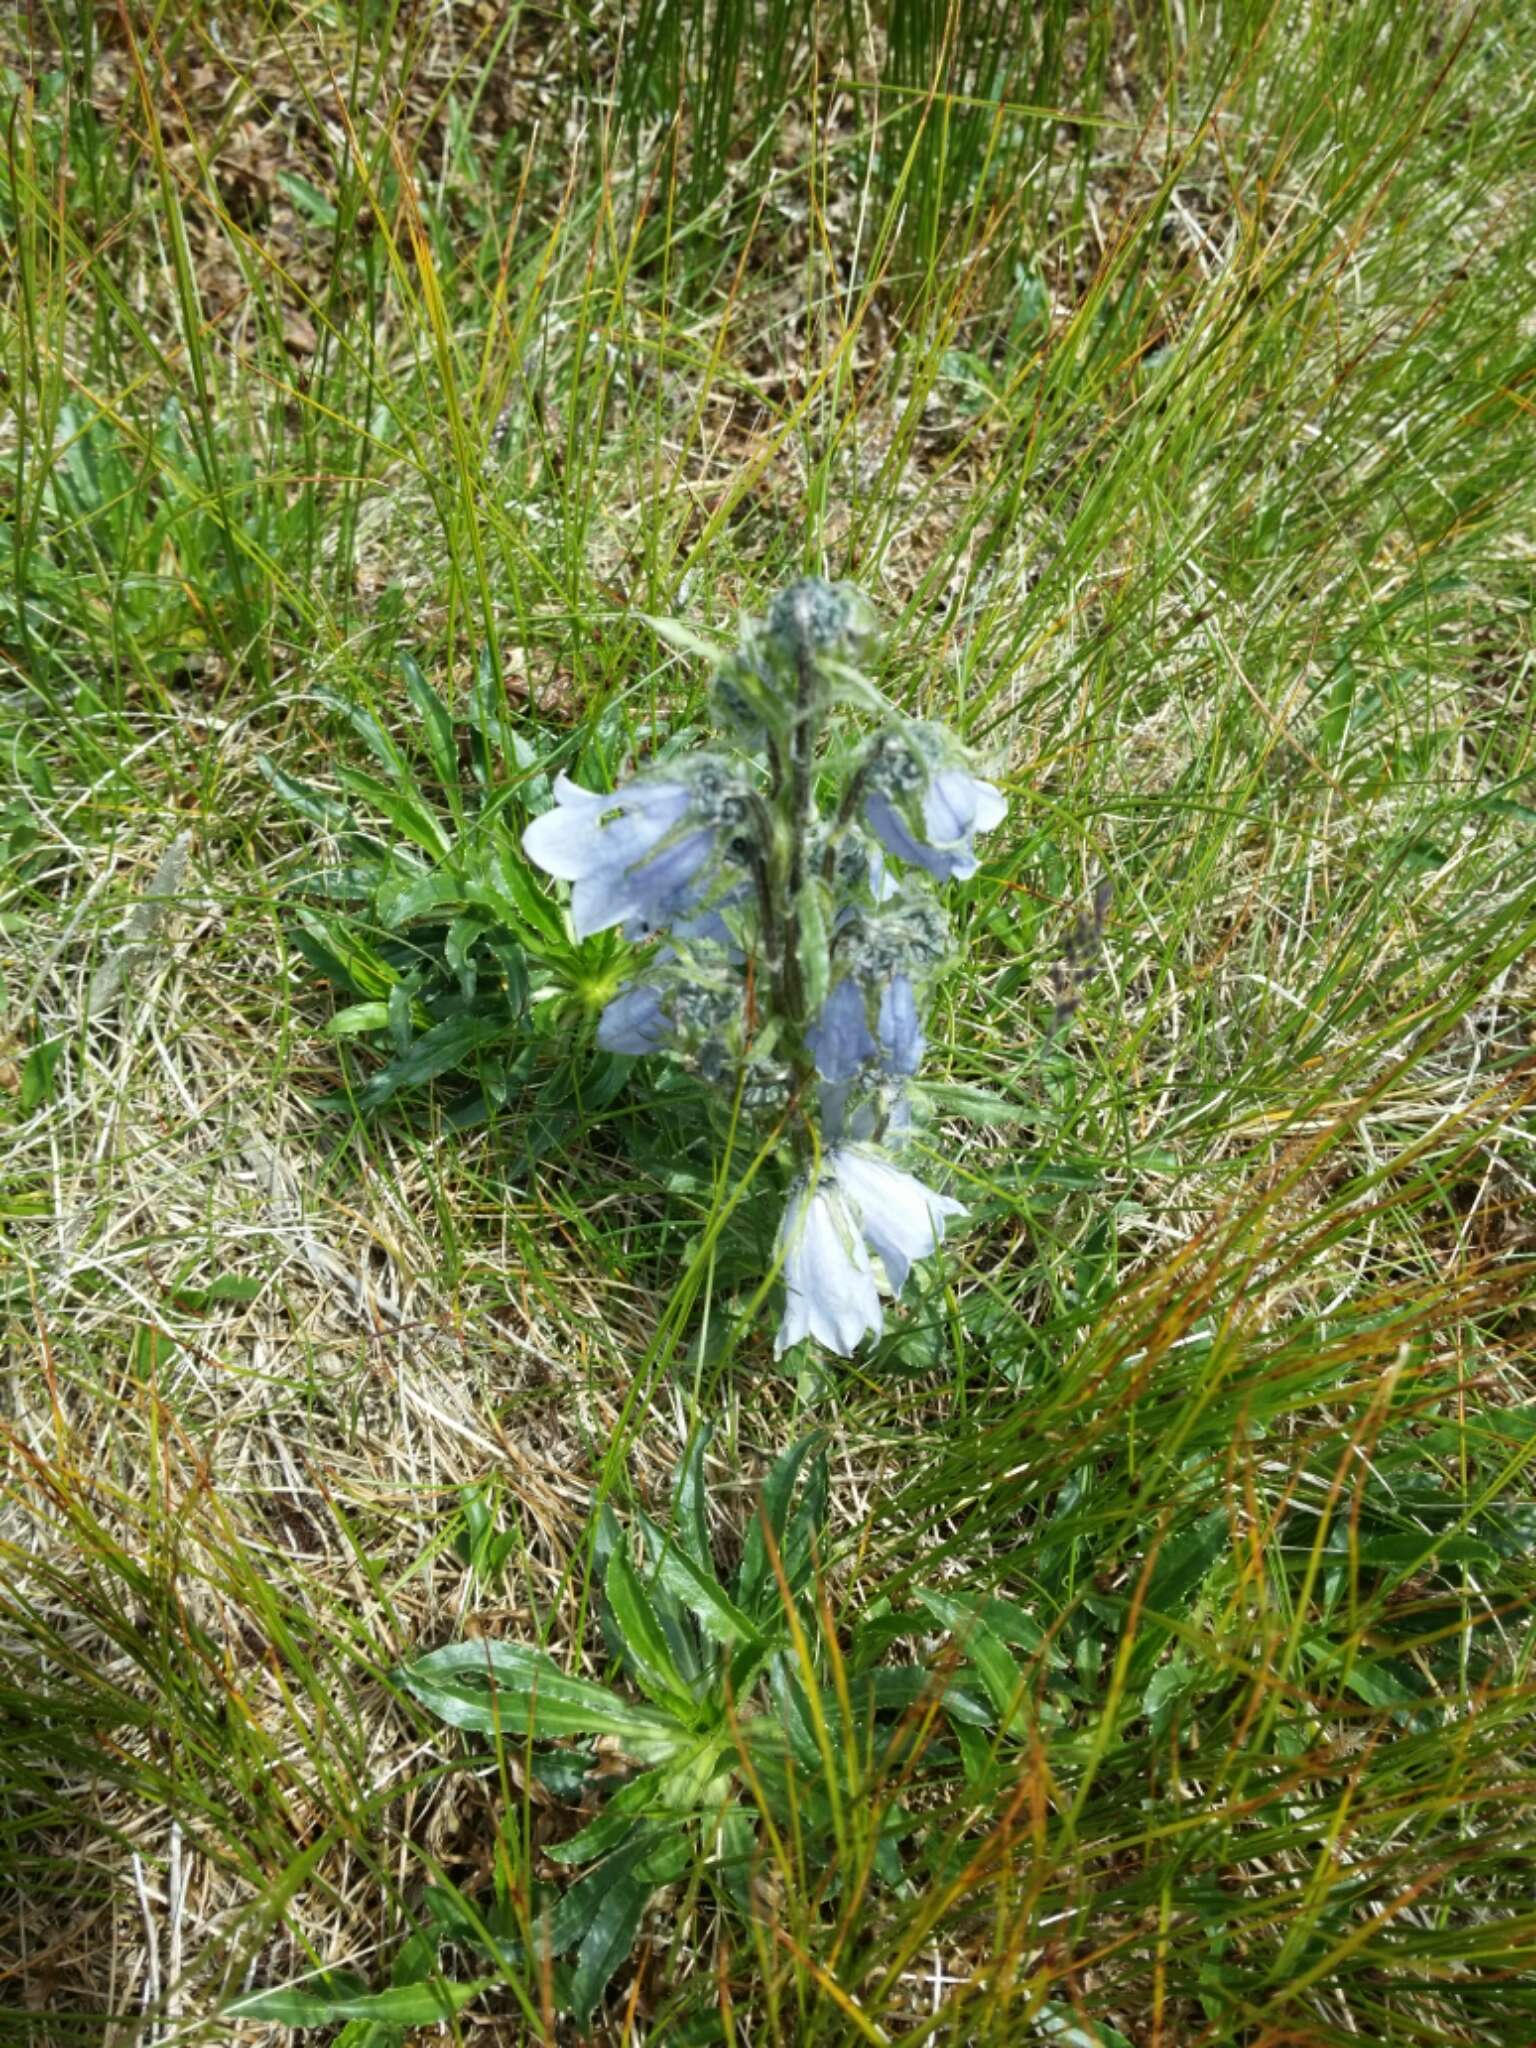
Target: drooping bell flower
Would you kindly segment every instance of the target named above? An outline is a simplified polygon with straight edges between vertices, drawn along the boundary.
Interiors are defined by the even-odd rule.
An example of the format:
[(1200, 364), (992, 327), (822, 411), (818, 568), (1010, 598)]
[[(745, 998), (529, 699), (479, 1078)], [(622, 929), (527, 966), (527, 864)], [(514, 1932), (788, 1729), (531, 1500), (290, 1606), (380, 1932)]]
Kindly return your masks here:
[(944, 1240), (947, 1218), (965, 1216), (964, 1205), (931, 1189), (901, 1169), (871, 1145), (843, 1144), (829, 1155), (829, 1164), (837, 1185), (853, 1211), (864, 1240), (880, 1260), (894, 1294), (900, 1294), (913, 1262), (934, 1252)]
[(1007, 801), (995, 785), (971, 773), (964, 750), (944, 727), (923, 722), (882, 738), (866, 767), (865, 822), (888, 853), (919, 867), (938, 880), (965, 879), (976, 872), (975, 835), (995, 828), (1006, 815)]
[(528, 824), (521, 843), (529, 859), (572, 886), (571, 917), (578, 940), (618, 924), (656, 930), (693, 905), (707, 892), (703, 872), (715, 848), (719, 824), (696, 804), (694, 789), (682, 779), (639, 777), (609, 794), (588, 792), (561, 774), (554, 785), (555, 806)]
[(803, 1177), (792, 1191), (778, 1237), (787, 1302), (775, 1343), (776, 1357), (809, 1335), (841, 1356), (850, 1356), (867, 1334), (880, 1335), (885, 1322), (874, 1269), (854, 1218), (835, 1180), (825, 1173), (814, 1186)]
[[(775, 1347), (776, 1356), (809, 1335), (840, 1355), (849, 1356), (866, 1334), (881, 1335), (884, 1326), (878, 1285), (882, 1279), (893, 1294), (900, 1294), (914, 1261), (935, 1252), (944, 1239), (947, 1219), (965, 1215), (964, 1205), (927, 1187), (869, 1144), (845, 1143), (826, 1155), (817, 1182), (802, 1178), (792, 1191), (779, 1237), (787, 1299)], [(880, 1261), (878, 1275), (869, 1254)]]

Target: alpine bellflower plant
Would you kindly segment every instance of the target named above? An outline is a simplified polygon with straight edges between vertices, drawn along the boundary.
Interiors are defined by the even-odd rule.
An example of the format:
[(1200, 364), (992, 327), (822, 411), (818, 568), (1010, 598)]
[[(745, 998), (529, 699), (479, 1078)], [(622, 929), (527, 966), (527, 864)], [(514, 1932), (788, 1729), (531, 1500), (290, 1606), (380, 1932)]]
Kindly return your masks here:
[[(808, 577), (784, 590), (715, 671), (711, 701), (726, 744), (632, 778), (607, 795), (557, 779), (554, 807), (530, 823), (522, 841), (530, 860), (571, 885), (571, 919), (578, 938), (618, 925), (631, 940), (655, 940), (638, 972), (611, 997), (598, 1023), (597, 1044), (614, 1053), (671, 1055), (740, 1107), (781, 1127), (794, 1169), (776, 1245), (786, 1298), (775, 1354), (809, 1337), (845, 1357), (884, 1326), (884, 1297), (900, 1295), (913, 1263), (935, 1252), (963, 1205), (927, 1186), (898, 1161), (913, 1124), (912, 1086), (925, 1050), (924, 1013), (953, 947), (936, 886), (977, 871), (976, 839), (1002, 822), (1006, 801), (945, 726), (901, 716), (860, 673), (878, 641), (872, 609), (853, 586)], [(872, 729), (845, 739), (831, 715), (839, 709), (865, 714)]]

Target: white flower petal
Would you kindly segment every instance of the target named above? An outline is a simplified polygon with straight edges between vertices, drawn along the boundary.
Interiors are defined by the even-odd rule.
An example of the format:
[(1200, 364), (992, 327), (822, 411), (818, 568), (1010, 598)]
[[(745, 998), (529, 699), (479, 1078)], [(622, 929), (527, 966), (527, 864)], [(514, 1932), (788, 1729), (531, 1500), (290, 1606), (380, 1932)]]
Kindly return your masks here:
[(574, 882), (612, 868), (621, 869), (643, 859), (686, 813), (692, 799), (682, 785), (668, 782), (625, 784), (608, 796), (589, 792), (560, 775), (555, 784), (556, 806), (531, 822), (523, 834), (522, 846), (529, 859), (560, 879)]
[(838, 1186), (850, 1198), (865, 1240), (881, 1260), (894, 1292), (900, 1294), (913, 1261), (931, 1254), (943, 1242), (947, 1218), (966, 1214), (963, 1204), (933, 1191), (871, 1147), (856, 1144), (839, 1147), (828, 1157)]
[(976, 833), (990, 830), (1002, 821), (1007, 809), (1006, 800), (994, 784), (977, 779), (962, 768), (941, 769), (934, 775), (924, 798), (924, 822), (930, 840), (937, 846), (960, 846)]
[(834, 1182), (825, 1179), (813, 1192), (803, 1181), (792, 1195), (779, 1233), (787, 1300), (775, 1347), (776, 1356), (808, 1335), (840, 1355), (850, 1355), (869, 1331), (878, 1336), (883, 1329), (883, 1311), (872, 1266), (848, 1208)]
[(986, 781), (977, 781), (974, 786), (976, 806), (973, 832), (990, 832), (1001, 824), (1007, 813), (1007, 799), (995, 785)]

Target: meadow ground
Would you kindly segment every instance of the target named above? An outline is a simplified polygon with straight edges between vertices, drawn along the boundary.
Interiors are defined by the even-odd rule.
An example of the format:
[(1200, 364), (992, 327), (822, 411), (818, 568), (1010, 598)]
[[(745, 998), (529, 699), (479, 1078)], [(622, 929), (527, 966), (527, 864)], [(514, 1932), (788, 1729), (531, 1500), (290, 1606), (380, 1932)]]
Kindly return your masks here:
[[(1536, 2039), (1536, 1563), (1536, 969), (1536, 70), (1536, 25), (1522, 0), (838, 7), (799, 0), (521, 6), (38, 5), (6, 25), (0, 445), (0, 1183), (6, 1352), (0, 1422), (0, 2041), (271, 2043), (308, 2017), (355, 2047), (431, 2039), (629, 2043), (1512, 2044)], [(732, 1192), (686, 1091), (591, 1047), (620, 952), (566, 945), (548, 886), (503, 856), (554, 765), (597, 782), (700, 723), (709, 668), (650, 622), (719, 640), (807, 569), (856, 580), (888, 623), (882, 687), (964, 730), (1006, 787), (1010, 817), (957, 897), (964, 949), (931, 1034), (946, 1095), (921, 1147), (972, 1215), (873, 1348), (818, 1368), (773, 1359), (771, 1306), (753, 1314), (775, 1216)], [(759, 1707), (783, 1729), (781, 1768), (743, 1744), (653, 1868), (606, 1875), (606, 1924), (564, 1845), (599, 1818), (593, 1769), (627, 1783), (622, 1732), (578, 1770), (575, 1743), (445, 1725), (401, 1669), (463, 1639), (536, 1647), (636, 1712), (647, 1689), (615, 1655), (615, 1590), (645, 1631), (644, 1574), (611, 1564), (650, 1516), (774, 1606), (756, 1507), (774, 1458), (803, 1440), (824, 1517), (777, 1525), (804, 1581)], [(443, 966), (442, 890), (499, 943), (485, 874), (504, 892), (507, 974), (433, 1039), (419, 975)], [(1069, 1029), (1050, 1029), (1072, 930), (1105, 876), (1114, 902)], [(697, 1587), (683, 1614), (739, 1631)]]

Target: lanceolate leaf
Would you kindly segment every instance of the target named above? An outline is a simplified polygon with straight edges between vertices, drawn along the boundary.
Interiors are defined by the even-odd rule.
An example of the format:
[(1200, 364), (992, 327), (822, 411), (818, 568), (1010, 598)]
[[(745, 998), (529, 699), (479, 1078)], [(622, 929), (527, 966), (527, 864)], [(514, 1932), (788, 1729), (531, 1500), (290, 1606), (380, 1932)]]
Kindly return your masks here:
[(693, 1850), (687, 1836), (681, 1830), (648, 1828), (581, 1877), (560, 1899), (549, 1924), (549, 1946), (558, 1955), (580, 1944), (570, 1995), (572, 2013), (581, 2025), (590, 2017), (608, 1982), (633, 1945), (647, 1903), (654, 1889), (673, 1880), (685, 1868)]
[(435, 859), (447, 858), (449, 843), (441, 825), (427, 806), (414, 796), (362, 771), (344, 766), (337, 771), (344, 787), (373, 806), (402, 835)]
[(610, 1735), (635, 1747), (635, 1754), (669, 1755), (687, 1736), (676, 1718), (653, 1709), (628, 1705), (604, 1687), (565, 1674), (543, 1653), (514, 1644), (479, 1640), (448, 1645), (419, 1659), (399, 1672), (400, 1681), (425, 1705), (452, 1725), (480, 1732), (543, 1739), (577, 1735)]
[(668, 1545), (660, 1558), (658, 1574), (665, 1588), (696, 1617), (710, 1636), (723, 1646), (740, 1642), (763, 1643), (763, 1634), (750, 1617), (731, 1601), (714, 1577), (675, 1545)]
[(604, 1591), (628, 1661), (637, 1680), (655, 1699), (691, 1718), (693, 1703), (685, 1680), (676, 1667), (664, 1632), (648, 1594), (621, 1546), (610, 1554), (604, 1578)]
[(300, 816), (322, 829), (338, 832), (347, 830), (352, 822), (351, 812), (344, 802), (325, 791), (291, 776), (262, 755), (257, 757), (257, 766), (277, 794)]
[(252, 1994), (237, 2001), (225, 2011), (230, 2018), (253, 2019), (290, 2027), (313, 2027), (341, 2020), (358, 2019), (407, 2026), (426, 2026), (442, 2020), (463, 2009), (497, 1980), (482, 1978), (463, 1983), (417, 1984), (398, 1986), (376, 1992), (346, 1990), (330, 1993), (285, 1988)]
[(678, 1543), (694, 1564), (712, 1575), (713, 1565), (707, 1524), (704, 1461), (711, 1433), (706, 1425), (695, 1431), (680, 1464), (674, 1498), (674, 1522)]
[(776, 1580), (765, 1535), (765, 1521), (775, 1549), (782, 1548), (790, 1503), (803, 1463), (823, 1440), (815, 1433), (798, 1441), (778, 1458), (764, 1482), (759, 1509), (747, 1528), (738, 1582), (738, 1599), (743, 1607), (761, 1614), (768, 1587), (775, 1588), (774, 1601), (777, 1605)]
[(456, 797), (458, 788), (458, 761), (453, 722), (447, 707), (427, 679), (414, 657), (403, 651), (398, 657), (408, 696), (421, 717), (423, 734), (435, 774), (450, 798)]
[(919, 1587), (915, 1596), (952, 1632), (982, 1684), (999, 1721), (1007, 1728), (1016, 1727), (1028, 1688), (1026, 1678), (999, 1638), (968, 1605)]
[(412, 1044), (410, 1049), (371, 1078), (358, 1096), (363, 1109), (376, 1109), (403, 1088), (423, 1084), (462, 1064), (476, 1051), (508, 1036), (508, 1022), (505, 1016), (468, 1013), (433, 1026)]

